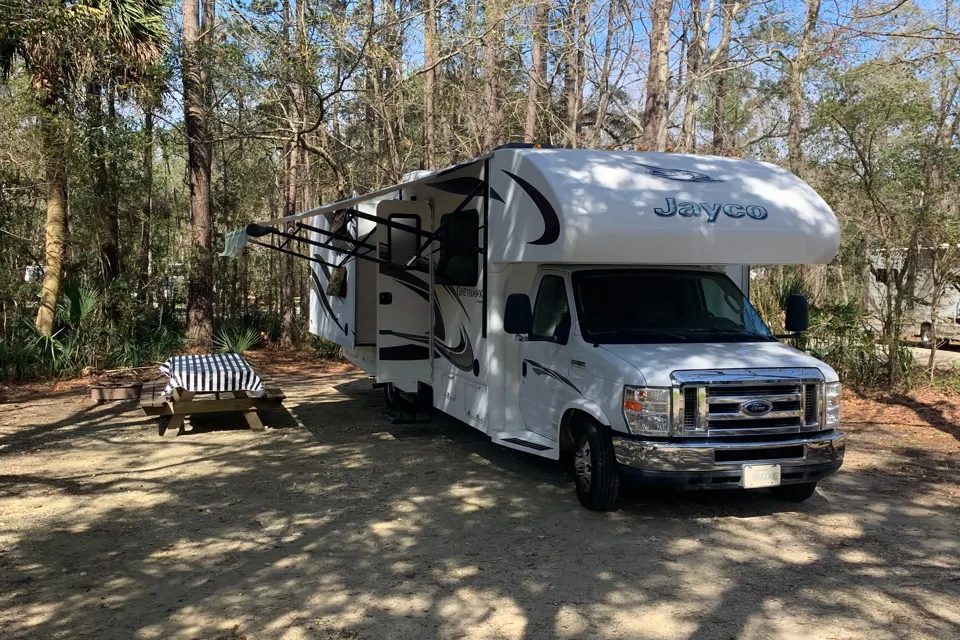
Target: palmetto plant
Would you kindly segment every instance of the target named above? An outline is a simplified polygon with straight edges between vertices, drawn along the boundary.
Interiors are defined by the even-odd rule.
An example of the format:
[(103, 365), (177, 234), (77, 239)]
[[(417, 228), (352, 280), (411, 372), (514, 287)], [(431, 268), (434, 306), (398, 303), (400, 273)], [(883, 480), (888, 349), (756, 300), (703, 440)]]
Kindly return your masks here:
[(256, 329), (250, 328), (244, 329), (240, 328), (232, 330), (221, 328), (214, 337), (214, 345), (218, 351), (230, 353), (241, 353), (250, 349), (260, 343), (261, 339), (261, 335)]

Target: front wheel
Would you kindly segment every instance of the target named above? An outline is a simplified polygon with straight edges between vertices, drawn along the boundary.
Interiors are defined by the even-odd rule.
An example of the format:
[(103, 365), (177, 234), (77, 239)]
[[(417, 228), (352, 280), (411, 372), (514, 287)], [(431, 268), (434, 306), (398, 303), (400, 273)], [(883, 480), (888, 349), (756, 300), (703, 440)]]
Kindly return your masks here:
[(575, 451), (573, 463), (577, 493), (582, 505), (591, 510), (604, 511), (613, 509), (617, 499), (619, 488), (619, 478), (611, 435), (592, 419), (579, 428), (575, 436)]
[(777, 486), (770, 489), (772, 495), (782, 500), (790, 502), (802, 502), (813, 496), (817, 487), (816, 481), (811, 483), (806, 483)]

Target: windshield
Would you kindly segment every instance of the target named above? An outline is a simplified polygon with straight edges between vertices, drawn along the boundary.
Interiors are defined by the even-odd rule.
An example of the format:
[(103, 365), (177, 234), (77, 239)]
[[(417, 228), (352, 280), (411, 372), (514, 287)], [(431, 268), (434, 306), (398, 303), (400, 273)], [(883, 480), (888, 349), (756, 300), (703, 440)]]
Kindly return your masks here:
[(573, 277), (573, 286), (581, 331), (586, 341), (596, 343), (645, 343), (770, 341), (775, 339), (756, 311), (736, 285), (724, 274), (715, 272), (646, 270), (593, 270), (577, 272)]

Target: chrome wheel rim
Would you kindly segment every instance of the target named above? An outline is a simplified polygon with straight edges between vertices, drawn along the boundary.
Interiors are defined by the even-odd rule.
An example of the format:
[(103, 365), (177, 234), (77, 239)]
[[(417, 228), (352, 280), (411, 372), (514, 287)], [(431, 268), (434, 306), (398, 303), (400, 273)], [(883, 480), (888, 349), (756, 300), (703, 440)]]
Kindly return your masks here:
[(585, 437), (575, 455), (574, 464), (575, 471), (585, 492), (590, 490), (592, 467), (591, 451), (589, 442)]

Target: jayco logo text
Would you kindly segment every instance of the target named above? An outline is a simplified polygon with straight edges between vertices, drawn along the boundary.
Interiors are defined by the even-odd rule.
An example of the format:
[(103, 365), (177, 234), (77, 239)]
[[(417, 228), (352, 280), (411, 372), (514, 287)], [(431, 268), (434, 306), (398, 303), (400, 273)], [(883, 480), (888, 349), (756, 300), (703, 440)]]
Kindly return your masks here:
[(741, 218), (745, 216), (757, 220), (763, 220), (767, 218), (768, 212), (764, 207), (756, 205), (743, 206), (735, 204), (681, 202), (677, 203), (674, 198), (666, 198), (667, 208), (654, 208), (654, 214), (663, 217), (670, 217), (678, 214), (683, 217), (699, 217), (705, 215), (709, 223), (715, 223), (721, 213), (731, 218)]

